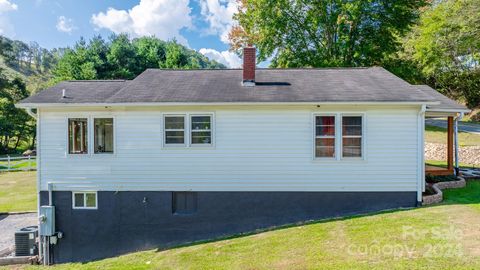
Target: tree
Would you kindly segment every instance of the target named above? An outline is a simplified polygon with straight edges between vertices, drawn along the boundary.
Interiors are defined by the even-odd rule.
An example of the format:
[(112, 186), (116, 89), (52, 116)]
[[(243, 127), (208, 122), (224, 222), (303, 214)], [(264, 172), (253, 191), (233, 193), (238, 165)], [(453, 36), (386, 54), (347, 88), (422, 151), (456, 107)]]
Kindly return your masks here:
[(165, 42), (154, 37), (142, 37), (137, 39), (133, 40), (133, 45), (137, 53), (137, 56), (139, 60), (138, 62), (140, 70), (144, 70), (148, 68), (158, 68), (161, 63), (165, 62), (166, 58), (166, 44)]
[(308, 0), (241, 0), (239, 11), (233, 18), (238, 22), (238, 26), (232, 28), (229, 36), (233, 50), (237, 49), (248, 43), (255, 44), (259, 52), (260, 61), (273, 55), (272, 66), (279, 67), (300, 67), (349, 66), (380, 65), (385, 56), (395, 52), (398, 47), (397, 37), (405, 34), (411, 25), (415, 23), (419, 15), (419, 8), (425, 5), (425, 1), (419, 0), (399, 0), (395, 1), (371, 0), (346, 1), (342, 0), (317, 1)]
[(14, 105), (15, 103), (24, 98), (28, 97), (29, 94), (23, 81), (19, 78), (10, 79), (5, 76), (2, 69), (0, 69), (0, 153), (4, 154), (16, 150), (19, 145), (20, 141), (25, 140), (32, 136), (35, 131), (34, 124), (29, 115), (23, 109), (17, 109)]
[(480, 5), (478, 0), (464, 0), (460, 1), (450, 0), (443, 0), (436, 3), (422, 14), (420, 22), (405, 39), (401, 59), (417, 65), (417, 69), (421, 71), (427, 83), (444, 93), (454, 97), (463, 97), (468, 105), (473, 108), (480, 105), (480, 33), (479, 29), (480, 21)]
[(65, 49), (63, 52), (52, 51), (52, 55), (60, 55), (58, 62), (53, 72), (55, 82), (66, 80), (95, 79), (132, 79), (148, 68), (180, 68), (184, 69), (193, 68), (226, 68), (221, 64), (210, 60), (204, 56), (177, 43), (175, 40), (166, 42), (154, 37), (143, 37), (130, 40), (127, 34), (122, 34), (118, 35), (112, 35), (107, 42), (100, 36), (96, 36), (88, 42), (81, 38), (74, 47)]

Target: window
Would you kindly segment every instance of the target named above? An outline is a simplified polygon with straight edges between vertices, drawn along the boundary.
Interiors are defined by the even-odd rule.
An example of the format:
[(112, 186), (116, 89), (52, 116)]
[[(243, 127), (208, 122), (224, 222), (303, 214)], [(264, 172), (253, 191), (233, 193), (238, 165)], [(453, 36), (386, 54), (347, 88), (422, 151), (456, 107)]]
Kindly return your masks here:
[(73, 201), (73, 208), (76, 209), (97, 209), (97, 193), (95, 192), (74, 192), (72, 193)]
[(211, 144), (211, 116), (191, 116), (191, 144), (194, 145), (200, 145)]
[(362, 157), (362, 116), (342, 116), (342, 157)]
[(335, 116), (315, 116), (315, 157), (320, 158), (328, 157), (329, 158), (335, 158)]
[(165, 140), (165, 144), (174, 144), (172, 145), (179, 144), (185, 144), (185, 117), (183, 116), (165, 116), (164, 120)]
[(172, 192), (172, 213), (175, 214), (192, 214), (196, 212), (197, 210), (197, 193), (195, 192)]
[(69, 154), (88, 154), (88, 122), (87, 118), (73, 118), (68, 120), (68, 124), (69, 150)]
[(94, 154), (101, 153), (113, 153), (113, 143), (114, 139), (113, 132), (113, 118), (94, 118)]

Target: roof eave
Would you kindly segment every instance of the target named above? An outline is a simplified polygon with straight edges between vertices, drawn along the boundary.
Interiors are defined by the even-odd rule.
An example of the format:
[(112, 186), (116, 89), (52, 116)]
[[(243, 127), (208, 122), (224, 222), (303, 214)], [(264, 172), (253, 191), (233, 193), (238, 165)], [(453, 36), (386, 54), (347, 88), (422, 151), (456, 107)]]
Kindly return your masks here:
[(14, 105), (18, 108), (37, 108), (60, 107), (122, 107), (145, 106), (192, 106), (215, 105), (437, 105), (440, 103), (436, 101), (367, 101), (363, 102), (353, 101), (337, 101), (333, 102), (138, 102), (116, 103), (18, 103)]

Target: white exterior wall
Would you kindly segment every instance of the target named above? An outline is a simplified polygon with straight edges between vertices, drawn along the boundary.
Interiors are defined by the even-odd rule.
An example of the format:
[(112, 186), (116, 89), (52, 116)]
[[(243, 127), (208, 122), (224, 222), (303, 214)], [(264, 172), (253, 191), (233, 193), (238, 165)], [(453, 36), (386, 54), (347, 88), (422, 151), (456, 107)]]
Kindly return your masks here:
[[(54, 183), (54, 190), (97, 190), (120, 191), (124, 190), (211, 191), (418, 191), (420, 166), (422, 162), (419, 158), (419, 106), (349, 106), (345, 107), (322, 105), (320, 109), (315, 106), (255, 106), (241, 106), (179, 107), (96, 109), (79, 109), (75, 112), (61, 109), (40, 109), (40, 189), (47, 190), (47, 182)], [(314, 113), (364, 113), (364, 160), (314, 160)], [(67, 155), (67, 117), (91, 117), (114, 116), (115, 134), (115, 154), (93, 155), (90, 150), (88, 155)], [(214, 114), (214, 146), (205, 148), (163, 148), (163, 113), (178, 113), (197, 113), (202, 112)], [(90, 122), (89, 135), (89, 147), (93, 143), (92, 126)]]

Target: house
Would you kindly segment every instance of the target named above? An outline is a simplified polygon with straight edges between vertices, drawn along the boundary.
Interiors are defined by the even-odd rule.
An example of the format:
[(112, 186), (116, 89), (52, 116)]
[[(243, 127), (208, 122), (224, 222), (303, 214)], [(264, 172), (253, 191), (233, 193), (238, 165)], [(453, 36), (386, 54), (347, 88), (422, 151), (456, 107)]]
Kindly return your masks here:
[(249, 47), (244, 50), (244, 69), (210, 70), (170, 70), (148, 69), (133, 80), (64, 81), (20, 102), (17, 106), (25, 109), (37, 118), (39, 205), (55, 205), (55, 230), (62, 233), (51, 237), (49, 248), (41, 250), (56, 262), (92, 260), (148, 248), (163, 248), (184, 243), (252, 231), (262, 228), (310, 220), (420, 205), (425, 184), (424, 147), (424, 119), (426, 115), (457, 117), (468, 110), (434, 91), (407, 83), (382, 68), (255, 69), (255, 49)]

